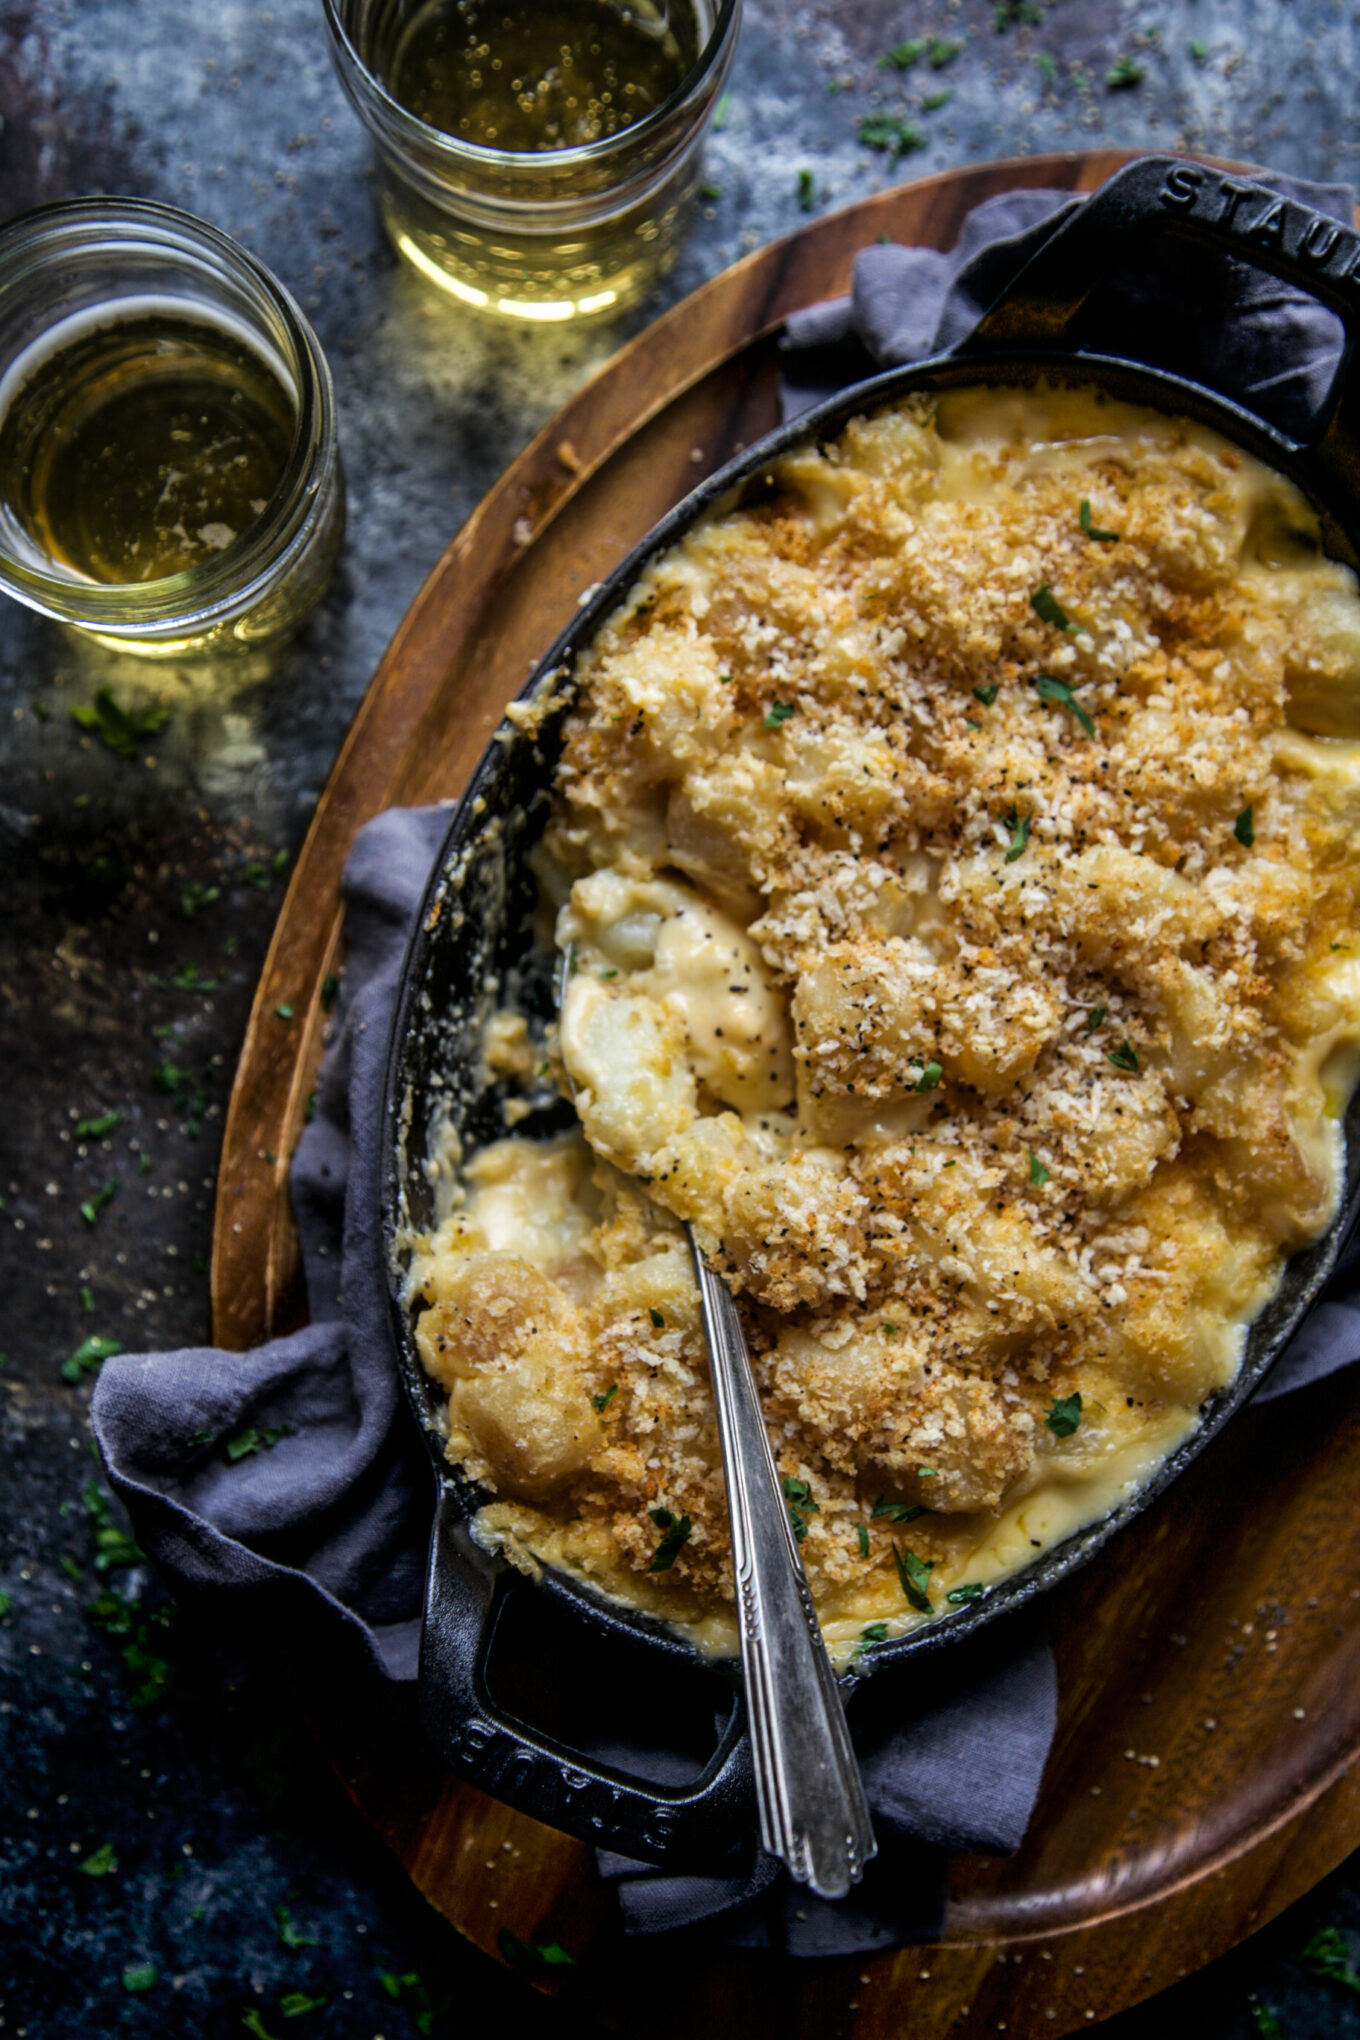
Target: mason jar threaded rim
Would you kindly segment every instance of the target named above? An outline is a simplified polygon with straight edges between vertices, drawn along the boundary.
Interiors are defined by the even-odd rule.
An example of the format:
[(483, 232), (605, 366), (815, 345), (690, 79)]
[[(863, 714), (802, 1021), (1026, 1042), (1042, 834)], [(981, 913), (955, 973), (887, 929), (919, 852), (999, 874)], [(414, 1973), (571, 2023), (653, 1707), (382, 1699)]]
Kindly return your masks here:
[[(226, 291), (232, 307), (275, 350), (292, 383), (295, 423), (285, 465), (265, 507), (240, 535), (213, 558), (145, 582), (106, 583), (39, 568), (16, 556), (7, 533), (0, 527), (0, 590), (43, 614), (113, 639), (148, 640), (199, 636), (256, 608), (292, 569), (332, 505), (338, 465), (333, 389), (328, 364), (309, 323), (292, 296), (267, 268), (224, 232), (184, 211), (155, 201), (131, 198), (69, 200), (31, 210), (0, 227), (0, 350), (7, 312), (63, 271), (73, 280), (83, 264), (113, 269), (120, 254), (176, 277), (181, 287), (170, 293), (191, 317), (197, 306), (222, 308), (222, 299), (205, 290), (196, 296), (181, 286), (196, 271)], [(102, 300), (111, 308), (134, 293), (109, 289)], [(0, 377), (13, 364), (0, 352)]]

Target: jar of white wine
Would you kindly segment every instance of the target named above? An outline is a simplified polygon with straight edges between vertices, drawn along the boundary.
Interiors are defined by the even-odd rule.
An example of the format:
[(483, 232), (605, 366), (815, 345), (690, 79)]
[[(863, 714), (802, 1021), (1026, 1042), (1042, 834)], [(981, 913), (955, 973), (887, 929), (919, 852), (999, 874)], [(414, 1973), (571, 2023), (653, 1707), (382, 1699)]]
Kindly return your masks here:
[(129, 651), (181, 655), (258, 645), (294, 629), (326, 586), (344, 531), (344, 496), (329, 370), (306, 318), (283, 288), (226, 235), (174, 209), (143, 201), (99, 199), (50, 206), (0, 229), (0, 587), (31, 607)]
[(700, 142), (727, 75), (736, 41), (741, 0), (324, 0), (339, 75), (376, 146), (379, 207), (396, 248), (439, 287), (476, 310), (540, 322), (617, 313), (644, 295), (673, 262), (698, 186)]

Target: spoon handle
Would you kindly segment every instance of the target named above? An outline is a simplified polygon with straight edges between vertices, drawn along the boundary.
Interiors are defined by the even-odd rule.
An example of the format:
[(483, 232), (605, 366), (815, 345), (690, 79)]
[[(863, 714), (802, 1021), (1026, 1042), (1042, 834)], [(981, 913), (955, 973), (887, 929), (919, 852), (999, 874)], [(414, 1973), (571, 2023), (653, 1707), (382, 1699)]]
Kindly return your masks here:
[(877, 1847), (837, 1684), (820, 1633), (771, 1451), (744, 1334), (730, 1290), (705, 1262), (690, 1227), (686, 1227), (700, 1295), (725, 1472), (747, 1704), (763, 1847), (820, 1896), (837, 1899), (848, 1892)]

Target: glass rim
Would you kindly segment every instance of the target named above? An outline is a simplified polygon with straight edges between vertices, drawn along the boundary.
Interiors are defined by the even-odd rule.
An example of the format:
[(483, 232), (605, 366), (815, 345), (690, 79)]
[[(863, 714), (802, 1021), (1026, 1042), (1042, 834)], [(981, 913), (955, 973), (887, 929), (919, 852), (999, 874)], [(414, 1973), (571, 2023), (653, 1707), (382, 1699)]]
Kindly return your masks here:
[[(295, 381), (296, 416), (287, 458), (266, 508), (233, 542), (212, 558), (143, 582), (108, 583), (49, 573), (18, 558), (0, 533), (0, 590), (45, 615), (109, 636), (171, 635), (236, 616), (262, 598), (306, 527), (321, 478), (312, 472), (335, 444), (334, 403), (328, 364), (308, 320), (287, 288), (263, 264), (231, 236), (191, 213), (153, 199), (113, 196), (63, 200), (32, 208), (0, 225), (0, 295), (6, 288), (5, 270), (51, 235), (53, 259), (81, 250), (77, 241), (63, 247), (64, 229), (127, 227), (146, 251), (173, 257), (176, 238), (250, 283), (279, 322), (289, 357), (284, 364)], [(31, 285), (40, 273), (34, 263), (26, 273)], [(95, 246), (90, 252), (112, 256), (117, 251)]]
[(376, 72), (361, 57), (343, 19), (344, 0), (322, 0), (334, 45), (349, 61), (384, 114), (405, 137), (452, 160), (463, 161), (484, 169), (532, 175), (539, 165), (545, 172), (594, 165), (649, 141), (697, 91), (717, 64), (741, 9), (742, 0), (720, 0), (712, 31), (690, 69), (661, 103), (640, 120), (599, 141), (546, 150), (502, 150), (463, 140), (420, 119), (394, 98)]

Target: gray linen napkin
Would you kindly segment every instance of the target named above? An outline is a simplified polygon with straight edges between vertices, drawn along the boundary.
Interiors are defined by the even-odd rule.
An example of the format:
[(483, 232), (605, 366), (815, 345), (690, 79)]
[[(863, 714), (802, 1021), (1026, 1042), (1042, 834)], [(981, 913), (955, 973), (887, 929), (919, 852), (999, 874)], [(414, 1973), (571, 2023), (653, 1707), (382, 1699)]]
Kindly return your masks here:
[[(384, 814), (359, 833), (345, 873), (347, 965), (313, 1122), (303, 1134), (290, 1175), (312, 1320), (308, 1328), (242, 1356), (209, 1348), (109, 1359), (97, 1384), (92, 1417), (113, 1485), (128, 1507), (145, 1549), (178, 1590), (229, 1635), (287, 1638), (294, 1655), (342, 1643), (389, 1679), (413, 1678), (430, 1507), (429, 1467), (402, 1399), (390, 1349), (377, 1200), (384, 1052), (407, 933), (448, 818), (445, 808)], [(834, 1908), (793, 1892), (765, 1858), (746, 1877), (680, 1879), (616, 1857), (601, 1857), (629, 1930), (646, 1934), (708, 1921), (730, 1941), (810, 1955), (861, 1950), (928, 1935), (938, 1922), (948, 1848), (1003, 1854), (1018, 1846), (1034, 1804), (1055, 1721), (1056, 1689), (1051, 1653), (1024, 1623), (962, 1660), (911, 1714), (885, 1671), (850, 1706), (883, 1853), (854, 1897)], [(784, 356), (789, 414), (881, 366), (918, 357), (960, 338), (1070, 201), (1058, 193), (1024, 192), (989, 200), (971, 215), (952, 253), (871, 246), (857, 260), (853, 297), (791, 319)], [(1231, 261), (1119, 281), (1106, 301), (1118, 350), (1181, 368), (1249, 400), (1288, 428), (1319, 400), (1339, 351), (1335, 322), (1314, 304)], [(1261, 1400), (1304, 1385), (1360, 1357), (1360, 1264), (1349, 1254), (1320, 1307), (1259, 1392)], [(1279, 181), (1276, 188), (1349, 219), (1350, 192)], [(224, 1445), (250, 1428), (275, 1443), (231, 1462)], [(627, 1765), (628, 1750), (593, 1752)]]

